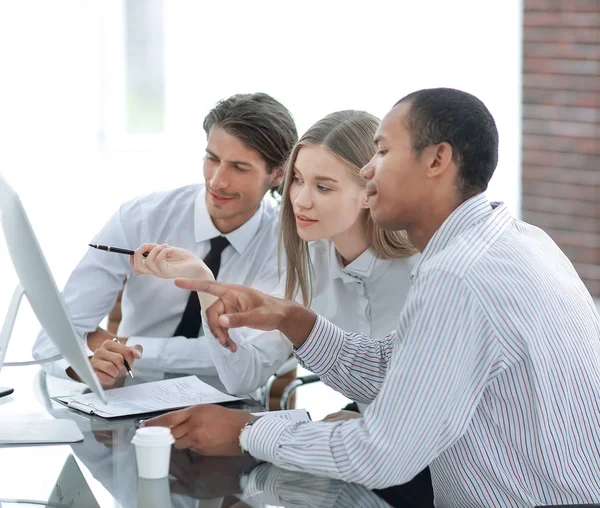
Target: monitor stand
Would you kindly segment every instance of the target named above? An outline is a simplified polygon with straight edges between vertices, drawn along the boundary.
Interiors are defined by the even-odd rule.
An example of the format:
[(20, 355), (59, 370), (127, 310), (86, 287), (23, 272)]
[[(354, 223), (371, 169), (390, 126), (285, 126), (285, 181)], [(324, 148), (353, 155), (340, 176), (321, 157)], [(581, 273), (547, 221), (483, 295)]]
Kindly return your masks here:
[[(19, 284), (14, 291), (4, 323), (0, 332), (0, 371), (3, 365), (7, 347), (10, 338), (20, 303), (24, 292), (21, 286)], [(7, 396), (13, 393), (14, 389), (0, 386), (0, 398)]]
[[(2, 418), (0, 422), (0, 445), (33, 444), (69, 443), (81, 441), (85, 438), (74, 421), (67, 419), (37, 419), (29, 421), (20, 421), (21, 426), (16, 426)], [(14, 325), (21, 300), (24, 294), (23, 287), (19, 283), (14, 292), (9, 307), (5, 321), (0, 332), (0, 368), (2, 368), (9, 341)], [(13, 393), (13, 388), (0, 388), (0, 398)]]

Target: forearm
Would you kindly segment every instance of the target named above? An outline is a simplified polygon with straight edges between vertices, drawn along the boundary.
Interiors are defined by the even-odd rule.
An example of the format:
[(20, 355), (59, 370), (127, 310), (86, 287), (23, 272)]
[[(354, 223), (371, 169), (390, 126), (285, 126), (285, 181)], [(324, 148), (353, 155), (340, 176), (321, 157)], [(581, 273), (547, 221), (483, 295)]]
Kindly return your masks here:
[[(62, 359), (54, 362), (49, 362), (41, 364), (42, 369), (49, 375), (59, 378), (66, 379), (70, 379), (74, 380), (79, 381), (78, 377), (73, 377), (74, 372), (66, 360)], [(34, 355), (34, 359), (39, 360), (43, 359), (42, 357), (38, 358)]]
[(385, 378), (389, 362), (395, 341), (395, 334), (390, 335), (384, 339), (372, 339), (362, 335), (345, 332), (319, 315), (308, 338), (301, 347), (294, 352), (300, 363), (306, 368), (319, 376), (321, 380), (337, 391), (358, 402), (371, 402), (377, 395)]
[[(391, 428), (377, 428), (373, 421), (369, 422), (359, 419), (333, 423), (320, 422), (299, 424), (273, 417), (261, 419), (254, 424), (248, 436), (248, 451), (254, 457), (287, 469), (318, 475), (364, 485), (368, 488), (383, 488), (407, 482), (426, 466), (429, 455), (419, 453), (417, 443), (402, 450), (401, 446), (404, 441), (397, 446), (394, 442), (395, 437)], [(395, 422), (389, 425), (397, 426)]]
[(219, 344), (206, 325), (204, 328), (209, 350), (220, 379), (228, 392), (237, 395), (244, 395), (252, 392), (265, 384), (268, 380), (290, 356), (292, 349), (291, 344), (278, 331), (260, 332), (255, 330), (245, 329), (248, 333), (244, 334), (238, 329), (229, 330), (232, 339), (237, 345), (237, 351), (233, 353)]
[[(215, 281), (214, 275), (210, 271), (200, 259), (198, 264), (192, 268), (188, 275), (191, 278), (196, 280), (211, 281)], [(203, 323), (206, 323), (206, 311), (218, 298), (208, 293), (201, 292), (197, 292), (201, 310)], [(206, 330), (209, 327), (205, 327)]]
[(297, 349), (303, 345), (309, 336), (315, 325), (317, 315), (311, 310), (292, 301), (284, 300), (279, 300), (281, 309), (282, 318), (278, 329), (283, 335), (289, 339), (293, 346)]
[[(336, 478), (365, 485), (369, 488), (382, 488), (407, 482), (446, 450), (450, 450), (467, 431), (494, 370), (494, 376), (506, 358), (494, 329), (476, 296), (452, 274), (444, 272), (416, 283), (422, 285), (408, 301), (399, 322), (403, 341), (397, 341), (394, 334), (383, 342), (371, 340), (359, 335), (347, 334), (320, 317), (306, 342), (296, 353), (322, 377), (359, 391), (362, 382), (379, 387), (378, 395), (366, 411), (363, 418), (341, 422), (293, 423), (270, 418), (260, 418), (246, 433), (246, 448), (254, 456), (283, 467)], [(439, 284), (441, 276), (448, 278), (448, 284)], [(398, 342), (393, 355), (390, 345)]]
[[(35, 360), (42, 361), (57, 356), (61, 357), (61, 353), (44, 330), (41, 330), (37, 337), (32, 350), (32, 355)], [(45, 362), (41, 364), (44, 371), (48, 374), (59, 378), (80, 380), (76, 374), (65, 359), (61, 358), (51, 362)], [(85, 334), (80, 335), (76, 330), (77, 336), (82, 342), (82, 348), (86, 356), (90, 357), (94, 354), (89, 350), (85, 341)]]

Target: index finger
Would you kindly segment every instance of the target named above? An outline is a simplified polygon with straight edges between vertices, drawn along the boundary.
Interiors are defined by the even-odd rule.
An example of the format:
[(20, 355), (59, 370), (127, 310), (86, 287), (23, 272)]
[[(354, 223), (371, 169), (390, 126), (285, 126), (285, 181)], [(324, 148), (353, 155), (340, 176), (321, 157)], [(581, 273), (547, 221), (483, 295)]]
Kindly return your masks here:
[(237, 345), (231, 338), (227, 329), (222, 326), (219, 322), (219, 317), (224, 313), (225, 309), (221, 300), (216, 300), (209, 308), (205, 310), (205, 315), (208, 326), (211, 332), (219, 343), (219, 344), (233, 352), (237, 351)]
[[(207, 280), (187, 279), (176, 279), (175, 284), (179, 287), (186, 289), (194, 290), (198, 292), (207, 293), (220, 298), (225, 295), (228, 291), (240, 288), (240, 286), (219, 282)], [(224, 313), (225, 309), (222, 305), (217, 309), (217, 301), (204, 311), (211, 331), (220, 344), (234, 353), (237, 349), (237, 345), (230, 337), (228, 332), (219, 322), (219, 316)]]
[(185, 422), (189, 419), (190, 414), (189, 408), (175, 411), (144, 421), (139, 427), (154, 426), (158, 426), (171, 428), (181, 424)]
[(108, 351), (119, 354), (132, 365), (135, 362), (136, 358), (133, 354), (132, 347), (127, 346), (117, 341), (111, 340), (107, 340), (102, 344), (102, 348)]

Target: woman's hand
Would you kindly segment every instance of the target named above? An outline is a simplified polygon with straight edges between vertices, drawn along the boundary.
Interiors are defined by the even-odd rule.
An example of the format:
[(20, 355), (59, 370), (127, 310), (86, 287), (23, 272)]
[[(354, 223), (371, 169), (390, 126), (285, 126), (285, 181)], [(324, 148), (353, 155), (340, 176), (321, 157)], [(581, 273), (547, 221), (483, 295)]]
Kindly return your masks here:
[[(184, 249), (165, 245), (147, 243), (140, 246), (130, 258), (130, 263), (136, 275), (149, 274), (162, 278), (168, 279), (179, 278), (187, 278), (203, 280), (214, 280), (213, 274), (203, 261), (194, 254)], [(148, 253), (147, 257), (142, 256), (144, 253)]]

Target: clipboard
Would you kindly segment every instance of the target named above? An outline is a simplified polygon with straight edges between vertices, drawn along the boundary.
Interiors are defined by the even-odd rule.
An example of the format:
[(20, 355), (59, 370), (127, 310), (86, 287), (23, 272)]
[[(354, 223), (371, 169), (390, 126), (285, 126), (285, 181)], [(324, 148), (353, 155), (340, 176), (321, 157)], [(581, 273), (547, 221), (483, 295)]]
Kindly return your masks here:
[(200, 404), (216, 404), (237, 401), (243, 399), (222, 392), (202, 381), (194, 375), (185, 377), (169, 379), (124, 387), (105, 391), (107, 404), (103, 403), (94, 393), (72, 396), (52, 397), (52, 399), (70, 408), (89, 415), (94, 415), (104, 418), (114, 418), (168, 411)]

